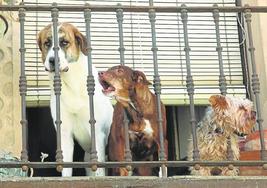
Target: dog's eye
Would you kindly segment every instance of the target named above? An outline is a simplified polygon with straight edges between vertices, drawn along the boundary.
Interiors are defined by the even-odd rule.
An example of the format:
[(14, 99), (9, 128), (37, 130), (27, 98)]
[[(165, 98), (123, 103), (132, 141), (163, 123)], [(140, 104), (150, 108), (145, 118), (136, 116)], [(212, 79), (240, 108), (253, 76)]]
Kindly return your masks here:
[(51, 41), (46, 41), (44, 44), (44, 46), (48, 48), (51, 47)]
[(63, 47), (68, 45), (70, 43), (68, 41), (64, 40), (60, 42), (60, 45)]

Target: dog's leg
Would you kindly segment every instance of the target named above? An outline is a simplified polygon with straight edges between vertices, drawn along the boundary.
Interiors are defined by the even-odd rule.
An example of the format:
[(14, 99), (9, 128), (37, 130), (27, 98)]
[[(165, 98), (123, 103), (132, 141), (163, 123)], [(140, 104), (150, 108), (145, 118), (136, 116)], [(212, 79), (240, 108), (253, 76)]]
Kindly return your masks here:
[[(73, 120), (71, 119), (71, 115), (66, 112), (67, 111), (61, 110), (61, 117), (62, 123), (60, 127), (61, 127), (61, 146), (63, 157), (63, 161), (66, 162), (72, 162), (73, 160), (74, 140), (73, 142), (72, 130)], [(55, 130), (57, 131), (57, 128), (55, 124), (56, 116), (56, 102), (55, 97), (51, 96), (50, 106), (51, 110), (51, 114), (54, 121)], [(72, 176), (72, 168), (63, 168), (62, 175), (63, 176)], [(65, 109), (62, 107), (61, 105), (61, 109)]]
[[(91, 161), (90, 160), (90, 152), (86, 152), (86, 150), (84, 156), (84, 161), (87, 162)], [(85, 168), (86, 172), (87, 177), (88, 176), (92, 176), (92, 170), (91, 172), (90, 168)]]
[[(72, 129), (72, 125), (74, 124), (73, 119), (72, 119), (70, 114), (68, 114), (63, 111), (60, 112), (62, 112), (61, 116), (62, 115), (61, 134), (61, 145), (63, 157), (63, 161), (66, 162), (73, 162), (73, 157), (74, 143)], [(63, 176), (72, 176), (72, 168), (63, 168), (62, 175)]]
[[(73, 122), (69, 115), (68, 115), (62, 111), (62, 115), (61, 134), (61, 146), (63, 157), (63, 161), (66, 162), (71, 162), (73, 161), (73, 157), (74, 143), (72, 133), (72, 128)], [(72, 168), (63, 168), (62, 172), (62, 176), (72, 176)], [(51, 111), (53, 119), (57, 118), (56, 117), (54, 108), (52, 108)], [(55, 125), (56, 131), (57, 129)]]
[[(105, 139), (105, 134), (101, 132), (99, 131), (101, 130), (97, 130), (95, 131), (99, 134), (96, 135), (96, 149), (99, 163), (100, 162), (105, 162), (105, 142), (104, 137)], [(95, 172), (93, 171), (89, 168), (86, 169), (86, 174), (90, 176), (105, 176), (105, 168), (98, 168)], [(90, 160), (90, 153), (87, 153), (86, 151), (84, 160), (86, 161)], [(98, 126), (96, 125), (96, 130)]]
[[(67, 131), (62, 131), (62, 135), (61, 139), (63, 155), (63, 161), (66, 162), (71, 162), (73, 161), (73, 157), (74, 143), (72, 135)], [(62, 175), (64, 177), (68, 176), (72, 176), (72, 168), (63, 168)]]

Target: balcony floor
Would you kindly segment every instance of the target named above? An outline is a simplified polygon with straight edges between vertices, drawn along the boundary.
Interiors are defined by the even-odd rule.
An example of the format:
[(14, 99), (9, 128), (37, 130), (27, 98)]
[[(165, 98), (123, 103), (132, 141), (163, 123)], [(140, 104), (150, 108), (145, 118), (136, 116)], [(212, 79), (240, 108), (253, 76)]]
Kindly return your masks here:
[(121, 188), (141, 188), (145, 187), (162, 188), (224, 188), (232, 188), (230, 187), (239, 188), (267, 188), (267, 177), (263, 176), (250, 176), (228, 177), (208, 177), (176, 176), (163, 179), (155, 177), (82, 177), (62, 178), (48, 177), (20, 178), (6, 178), (0, 179), (0, 188), (25, 188), (23, 187), (31, 188), (72, 188), (76, 187), (83, 188), (93, 187), (98, 188), (108, 188), (112, 187)]

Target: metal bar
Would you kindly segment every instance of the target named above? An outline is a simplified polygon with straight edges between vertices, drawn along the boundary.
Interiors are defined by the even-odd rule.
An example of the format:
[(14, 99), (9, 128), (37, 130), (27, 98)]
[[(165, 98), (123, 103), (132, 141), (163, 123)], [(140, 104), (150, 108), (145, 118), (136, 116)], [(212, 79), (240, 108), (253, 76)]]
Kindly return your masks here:
[(199, 160), (199, 153), (197, 140), (196, 131), (196, 120), (195, 116), (194, 99), (194, 86), (193, 79), (191, 74), (190, 59), (190, 50), (188, 38), (188, 30), (187, 26), (188, 18), (188, 13), (187, 8), (183, 3), (182, 7), (183, 7), (181, 14), (181, 18), (183, 23), (184, 39), (185, 47), (184, 49), (186, 57), (186, 66), (187, 70), (186, 83), (187, 91), (189, 96), (190, 106), (190, 113), (191, 119), (190, 121), (192, 130), (193, 148), (193, 159), (197, 161)]
[[(119, 49), (120, 55), (120, 64), (123, 65), (125, 64), (124, 53), (125, 50), (123, 40), (123, 23), (122, 25), (123, 21), (123, 9), (120, 8), (116, 10), (117, 22), (118, 22), (119, 36), (119, 41), (120, 45), (118, 51)], [(118, 4), (118, 6), (121, 6), (121, 4)]]
[(44, 162), (46, 163), (40, 162), (0, 162), (0, 168), (19, 168), (23, 166), (27, 166), (30, 168), (54, 168), (58, 166), (59, 165), (65, 168), (82, 168), (91, 167), (97, 164), (97, 166), (102, 168), (105, 167), (109, 168), (120, 167), (124, 167), (128, 165), (131, 165), (135, 167), (147, 166), (148, 167), (158, 167), (164, 165), (170, 167), (192, 166), (199, 164), (203, 166), (227, 166), (233, 164), (236, 166), (262, 166), (267, 163), (267, 161), (256, 161), (250, 160), (248, 161), (137, 161), (129, 162), (123, 161), (117, 162), (119, 161), (113, 162), (99, 162), (95, 163), (89, 162), (64, 162), (60, 163), (56, 162)]
[[(22, 162), (27, 162), (28, 160), (27, 141), (28, 137), (27, 139), (28, 123), (26, 117), (26, 102), (27, 86), (27, 82), (25, 72), (25, 54), (26, 50), (24, 44), (24, 31), (25, 13), (25, 9), (21, 8), (19, 10), (20, 34), (20, 50), (19, 48), (20, 54), (20, 73), (19, 84), (19, 88), (21, 99), (21, 119), (20, 123), (22, 127), (22, 145), (21, 158)], [(22, 165), (22, 170), (25, 171), (28, 169), (27, 165), (23, 166)]]
[[(164, 141), (163, 128), (163, 123), (161, 107), (161, 101), (160, 97), (161, 91), (160, 77), (158, 71), (157, 53), (158, 49), (156, 43), (156, 31), (155, 26), (156, 18), (156, 14), (154, 9), (149, 9), (149, 18), (151, 25), (152, 44), (152, 48), (151, 48), (153, 55), (153, 66), (154, 70), (153, 83), (154, 91), (156, 96), (157, 108), (157, 119), (159, 131), (160, 146), (159, 155), (159, 160), (164, 161), (166, 161)], [(167, 167), (164, 165), (161, 166), (162, 170), (162, 177), (167, 177)], [(153, 1), (151, 0), (149, 0), (149, 5), (152, 6), (153, 6)]]
[[(124, 118), (123, 122), (124, 126), (125, 142), (125, 152), (124, 150), (125, 160), (127, 162), (131, 162), (132, 160), (132, 156), (130, 148), (129, 133), (129, 121), (126, 114), (126, 108), (124, 111)], [(131, 170), (132, 172), (132, 167), (131, 165), (127, 165), (126, 168), (127, 169), (129, 173), (128, 175), (130, 176), (132, 174)]]
[(190, 53), (189, 55), (190, 50), (188, 38), (188, 30), (187, 26), (188, 18), (188, 14), (187, 8), (183, 3), (182, 7), (185, 9), (182, 9), (181, 16), (182, 21), (183, 23), (184, 39), (185, 47), (184, 49), (186, 57), (186, 61), (187, 75), (186, 79), (187, 85), (186, 83), (187, 91), (189, 96), (190, 106), (190, 111), (191, 119), (190, 121), (192, 130), (193, 148), (193, 159), (195, 160), (199, 160), (199, 154), (197, 141), (196, 130), (196, 122), (194, 104), (194, 97), (193, 99), (194, 91), (194, 86), (193, 79), (191, 74), (190, 57)]
[(251, 11), (247, 5), (248, 8), (245, 11), (245, 19), (246, 21), (249, 46), (248, 51), (249, 49), (250, 57), (250, 62), (252, 70), (252, 90), (255, 96), (256, 107), (257, 113), (257, 121), (259, 128), (260, 134), (261, 154), (261, 159), (263, 160), (267, 159), (267, 151), (265, 147), (264, 139), (263, 124), (262, 126), (263, 121), (261, 113), (260, 98), (259, 96), (260, 92), (260, 84), (256, 68), (255, 53), (254, 55), (255, 50), (253, 42), (252, 32), (251, 19)]
[[(95, 131), (95, 124), (96, 122), (94, 114), (94, 97), (95, 85), (95, 81), (92, 72), (92, 59), (91, 36), (91, 25), (90, 27), (91, 19), (91, 11), (88, 7), (84, 12), (84, 16), (86, 25), (86, 29), (87, 47), (87, 54), (88, 68), (87, 85), (87, 89), (89, 97), (89, 98), (90, 118), (89, 123), (91, 126), (91, 154), (90, 152), (91, 162), (92, 162), (96, 163), (98, 159), (97, 154), (95, 136), (96, 138)], [(93, 165), (95, 166), (92, 166), (92, 170), (95, 171), (97, 170), (97, 165)], [(87, 7), (90, 5), (86, 4), (86, 8)]]
[[(118, 48), (120, 55), (120, 64), (123, 65), (125, 64), (124, 54), (125, 50), (123, 40), (123, 9), (120, 8), (116, 10), (117, 15), (116, 13), (117, 18), (119, 33), (119, 50)], [(124, 113), (124, 118), (123, 122), (124, 126), (125, 144), (125, 149), (124, 153), (125, 161), (128, 162), (132, 161), (132, 157), (130, 148), (129, 133), (129, 121), (127, 117), (126, 110), (125, 108)], [(126, 168), (127, 169), (129, 173), (129, 177), (132, 173), (132, 167), (129, 165), (127, 165)], [(118, 4), (118, 6), (121, 6), (121, 4)]]
[[(163, 6), (165, 7), (159, 6), (120, 6), (94, 5), (90, 5), (86, 8), (91, 9), (92, 12), (114, 12), (118, 9), (120, 8), (124, 10), (124, 12), (147, 12), (150, 10), (148, 9), (153, 9), (157, 12), (182, 12), (183, 8), (184, 7), (172, 6)], [(25, 9), (27, 11), (50, 11), (51, 9), (51, 5), (37, 5), (39, 6), (31, 5), (0, 5), (0, 11), (17, 11), (21, 8)], [(247, 7), (241, 6), (230, 6), (225, 7), (219, 6), (217, 9), (221, 12), (243, 12), (248, 8), (252, 11), (250, 12), (256, 12), (267, 13), (267, 6), (253, 6)], [(81, 5), (61, 5), (56, 8), (60, 11), (67, 11), (78, 12), (86, 10), (85, 6)], [(214, 8), (215, 7), (205, 6), (189, 6), (191, 7), (187, 7), (187, 11), (190, 12), (213, 12)]]
[[(219, 87), (221, 94), (225, 96), (227, 93), (227, 86), (226, 79), (224, 73), (223, 61), (222, 54), (222, 49), (220, 37), (219, 17), (220, 19), (219, 10), (214, 8), (213, 15), (215, 25), (216, 37), (217, 46), (216, 49), (218, 53), (219, 69), (220, 74), (219, 77)], [(229, 160), (233, 160), (234, 158), (234, 157), (231, 145), (231, 140), (229, 136), (227, 139), (227, 159)], [(218, 8), (218, 5), (216, 4), (212, 7), (217, 8)], [(229, 165), (229, 168), (233, 168), (233, 164)]]
[[(57, 130), (57, 141), (56, 160), (58, 162), (62, 162), (63, 160), (63, 158), (61, 146), (61, 121), (60, 104), (61, 86), (61, 82), (59, 66), (59, 58), (58, 53), (59, 49), (58, 38), (58, 9), (56, 8), (57, 4), (55, 3), (53, 3), (53, 7), (51, 11), (53, 35), (53, 42), (54, 46), (53, 49), (54, 51), (55, 67), (54, 83), (53, 85), (56, 98), (56, 118), (55, 123)], [(60, 173), (63, 169), (62, 166), (58, 165), (60, 166), (57, 166), (57, 169)]]
[[(213, 14), (214, 21), (215, 23), (216, 37), (217, 45), (216, 49), (218, 53), (219, 67), (220, 74), (219, 77), (219, 87), (222, 95), (226, 95), (227, 93), (227, 86), (225, 77), (224, 72), (223, 62), (222, 53), (222, 49), (220, 37), (219, 16), (220, 17), (218, 9), (214, 9)], [(217, 8), (218, 8), (218, 5), (216, 4), (212, 7)]]

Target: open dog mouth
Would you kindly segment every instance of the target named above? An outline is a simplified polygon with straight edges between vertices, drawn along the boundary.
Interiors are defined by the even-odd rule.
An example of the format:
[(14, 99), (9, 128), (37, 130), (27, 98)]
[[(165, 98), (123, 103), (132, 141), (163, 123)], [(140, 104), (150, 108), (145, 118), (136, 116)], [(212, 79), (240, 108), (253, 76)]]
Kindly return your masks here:
[(110, 84), (106, 81), (100, 78), (99, 79), (100, 83), (102, 86), (103, 87), (102, 92), (106, 95), (111, 94), (114, 90), (115, 92), (115, 88)]

